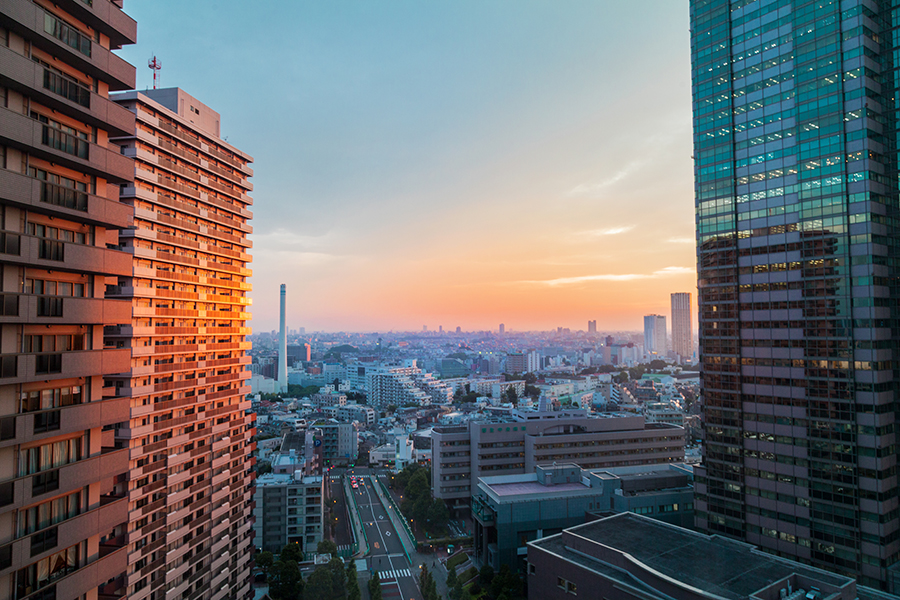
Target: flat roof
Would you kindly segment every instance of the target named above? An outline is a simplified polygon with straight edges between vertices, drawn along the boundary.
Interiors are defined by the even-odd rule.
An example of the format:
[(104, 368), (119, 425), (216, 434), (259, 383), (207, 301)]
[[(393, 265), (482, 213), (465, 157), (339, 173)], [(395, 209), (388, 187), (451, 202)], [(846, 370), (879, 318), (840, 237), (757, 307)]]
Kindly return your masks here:
[[(715, 535), (709, 536), (632, 513), (624, 513), (567, 529), (563, 533), (529, 543), (571, 561), (632, 586), (647, 590), (648, 586), (618, 569), (610, 569), (610, 565), (599, 557), (603, 550), (626, 554), (645, 567), (679, 583), (728, 600), (744, 600), (752, 594), (792, 574), (796, 574), (838, 587), (846, 586), (852, 579), (768, 554), (754, 546)], [(568, 548), (566, 541), (568, 535), (584, 538), (597, 545), (598, 557), (589, 557), (583, 552), (575, 552)], [(858, 588), (860, 600), (890, 597), (869, 588)], [(661, 595), (657, 589), (653, 595)]]
[(541, 484), (536, 481), (528, 482), (516, 482), (486, 485), (500, 497), (527, 494), (535, 494), (560, 493), (590, 489), (589, 487), (581, 483), (563, 483), (546, 486)]

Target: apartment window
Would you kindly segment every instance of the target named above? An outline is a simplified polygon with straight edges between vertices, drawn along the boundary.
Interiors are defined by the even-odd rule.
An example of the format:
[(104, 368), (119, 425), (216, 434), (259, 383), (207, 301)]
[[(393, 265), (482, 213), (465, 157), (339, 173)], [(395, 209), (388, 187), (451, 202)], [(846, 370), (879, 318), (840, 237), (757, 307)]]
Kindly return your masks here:
[(54, 527), (35, 534), (31, 538), (31, 556), (35, 556), (53, 548), (57, 545), (57, 535), (58, 531), (56, 527)]
[(82, 456), (82, 450), (84, 446), (82, 437), (78, 437), (20, 450), (19, 455), (19, 477), (29, 475), (78, 461)]
[(37, 353), (78, 351), (85, 349), (85, 334), (42, 335), (36, 334), (27, 334), (22, 337), (23, 343), (22, 348), (22, 352), (27, 353)]
[(33, 111), (30, 116), (43, 124), (41, 143), (47, 146), (60, 151), (87, 160), (89, 152), (88, 134), (65, 125)]
[(32, 167), (30, 171), (31, 176), (42, 181), (41, 196), (41, 202), (82, 211), (88, 211), (88, 184), (83, 182), (51, 173), (44, 170)]
[(21, 570), (17, 574), (17, 597), (21, 598), (46, 587), (58, 579), (76, 570), (78, 563), (78, 546), (76, 545), (56, 553)]
[(48, 34), (56, 38), (77, 51), (89, 57), (91, 56), (91, 40), (77, 29), (60, 19), (54, 15), (45, 12), (44, 17), (44, 31)]

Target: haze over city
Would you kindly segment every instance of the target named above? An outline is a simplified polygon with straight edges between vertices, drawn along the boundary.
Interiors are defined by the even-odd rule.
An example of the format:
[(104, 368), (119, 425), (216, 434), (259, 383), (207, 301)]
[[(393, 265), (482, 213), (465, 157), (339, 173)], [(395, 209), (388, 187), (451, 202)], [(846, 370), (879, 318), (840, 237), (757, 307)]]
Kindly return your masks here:
[(221, 2), (215, 5), (161, 2), (129, 4), (128, 11), (141, 25), (138, 43), (121, 49), (121, 56), (137, 66), (137, 89), (153, 86), (146, 60), (155, 54), (163, 64), (160, 87), (181, 86), (199, 98), (213, 98), (222, 118), (222, 135), (254, 157), (253, 327), (259, 331), (277, 328), (278, 284), (288, 283), (288, 321), (311, 330), (418, 330), (423, 328), (495, 329), (500, 321), (515, 330), (585, 327), (586, 319), (597, 319), (599, 329), (641, 329), (641, 315), (669, 312), (669, 292), (696, 290), (692, 170), (688, 11), (682, 3), (654, 3), (652, 12), (641, 2), (572, 2), (562, 12), (555, 3), (401, 2), (283, 3), (275, 19), (268, 3)]

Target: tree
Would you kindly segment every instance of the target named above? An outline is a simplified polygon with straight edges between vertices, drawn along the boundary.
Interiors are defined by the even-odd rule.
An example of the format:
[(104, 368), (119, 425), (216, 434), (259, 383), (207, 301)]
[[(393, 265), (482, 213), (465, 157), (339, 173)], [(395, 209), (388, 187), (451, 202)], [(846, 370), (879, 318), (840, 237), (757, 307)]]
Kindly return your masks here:
[(333, 596), (334, 600), (345, 600), (347, 593), (347, 574), (344, 568), (342, 559), (334, 556), (325, 567), (330, 573), (332, 582)]
[(281, 561), (287, 562), (288, 561), (292, 561), (299, 563), (303, 561), (304, 557), (303, 552), (300, 545), (296, 543), (289, 543), (283, 547), (279, 557)]
[(480, 570), (479, 577), (481, 585), (486, 587), (490, 585), (494, 577), (494, 570), (491, 565), (486, 563)]
[(427, 519), (430, 524), (430, 528), (434, 531), (440, 531), (446, 528), (450, 516), (449, 511), (444, 500), (439, 498), (434, 498), (428, 510)]
[(377, 571), (373, 571), (373, 577), (369, 580), (368, 585), (370, 600), (383, 600), (381, 589), (380, 578)]
[(529, 373), (531, 372), (525, 374), (525, 381), (527, 385), (532, 385), (536, 383), (537, 381), (537, 376), (533, 373)]
[(317, 548), (317, 554), (329, 554), (333, 556), (333, 557), (337, 556), (337, 547), (334, 541), (330, 540), (323, 540), (318, 543)]
[(358, 583), (358, 575), (355, 562), (351, 560), (347, 567), (347, 600), (360, 600), (361, 596), (361, 592)]
[(326, 566), (321, 565), (308, 577), (305, 587), (304, 593), (306, 597), (318, 600), (330, 600), (338, 598), (335, 593), (331, 571)]
[(462, 600), (462, 595), (464, 591), (463, 585), (462, 581), (457, 578), (455, 581), (453, 586), (450, 590), (449, 594), (452, 600)]
[(534, 399), (540, 397), (542, 391), (536, 385), (526, 384), (524, 392), (525, 395)]
[(518, 400), (518, 396), (514, 386), (509, 386), (504, 393), (505, 400), (513, 404), (514, 406), (517, 405)]
[(257, 474), (260, 475), (270, 473), (274, 470), (270, 462), (260, 461), (257, 466)]
[(448, 574), (446, 580), (446, 584), (448, 588), (452, 588), (457, 581), (457, 576), (455, 567), (449, 567), (448, 570)]
[(302, 597), (304, 588), (302, 574), (296, 561), (283, 561), (279, 560), (274, 563), (270, 569), (269, 588), (269, 595), (275, 600), (298, 600)]
[(274, 556), (272, 552), (266, 551), (258, 553), (255, 559), (256, 566), (260, 568), (264, 575), (268, 578), (268, 574), (270, 569), (274, 563)]

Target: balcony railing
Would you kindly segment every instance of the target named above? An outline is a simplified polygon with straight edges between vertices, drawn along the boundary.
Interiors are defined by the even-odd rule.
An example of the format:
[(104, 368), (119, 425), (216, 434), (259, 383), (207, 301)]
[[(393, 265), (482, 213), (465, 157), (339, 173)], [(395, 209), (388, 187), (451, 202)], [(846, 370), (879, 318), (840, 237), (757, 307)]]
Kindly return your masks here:
[(0, 232), (0, 253), (5, 254), (20, 255), (20, 237), (18, 234), (7, 232)]
[(86, 212), (88, 209), (88, 193), (79, 190), (42, 181), (41, 194), (40, 200), (45, 203)]
[(76, 82), (62, 76), (47, 69), (44, 70), (43, 87), (46, 89), (86, 108), (90, 108), (91, 100), (90, 91), (86, 88)]
[(19, 296), (16, 294), (0, 294), (0, 316), (18, 316), (19, 312)]
[(37, 317), (63, 317), (63, 298), (54, 296), (41, 296), (37, 298)]
[(41, 259), (59, 261), (64, 261), (64, 243), (61, 241), (46, 239), (41, 239), (39, 242), (39, 258)]

